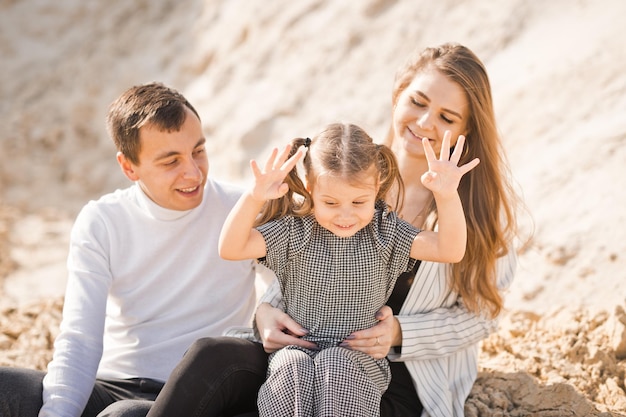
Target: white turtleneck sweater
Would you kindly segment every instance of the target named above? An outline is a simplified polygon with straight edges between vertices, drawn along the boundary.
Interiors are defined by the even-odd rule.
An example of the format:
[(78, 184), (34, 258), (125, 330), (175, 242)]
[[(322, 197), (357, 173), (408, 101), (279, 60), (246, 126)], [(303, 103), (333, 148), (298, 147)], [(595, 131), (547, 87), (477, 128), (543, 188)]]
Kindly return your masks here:
[(249, 325), (255, 304), (254, 265), (252, 261), (225, 261), (219, 257), (217, 249), (219, 234), (227, 214), (240, 196), (238, 189), (208, 179), (201, 205), (189, 211), (174, 211), (158, 206), (147, 197), (136, 184), (88, 203), (79, 214), (72, 229), (68, 262), (68, 278), (61, 331), (55, 342), (54, 356), (44, 380), (43, 405), (39, 416), (80, 416), (93, 388), (96, 378), (148, 378), (165, 381), (192, 342), (201, 337), (221, 335), (227, 327)]

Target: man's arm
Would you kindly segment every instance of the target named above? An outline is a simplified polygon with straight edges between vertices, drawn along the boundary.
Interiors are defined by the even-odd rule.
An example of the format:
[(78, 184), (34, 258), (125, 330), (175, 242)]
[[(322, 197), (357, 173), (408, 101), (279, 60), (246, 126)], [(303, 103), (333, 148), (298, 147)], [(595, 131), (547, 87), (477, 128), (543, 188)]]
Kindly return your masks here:
[(54, 354), (43, 382), (43, 405), (39, 416), (80, 416), (92, 392), (96, 377), (96, 373), (102, 354), (102, 344), (107, 296), (110, 283), (110, 276), (106, 251), (106, 232), (104, 226), (98, 219), (91, 207), (87, 207), (79, 214), (72, 230), (68, 260), (68, 279), (60, 333), (54, 343)]

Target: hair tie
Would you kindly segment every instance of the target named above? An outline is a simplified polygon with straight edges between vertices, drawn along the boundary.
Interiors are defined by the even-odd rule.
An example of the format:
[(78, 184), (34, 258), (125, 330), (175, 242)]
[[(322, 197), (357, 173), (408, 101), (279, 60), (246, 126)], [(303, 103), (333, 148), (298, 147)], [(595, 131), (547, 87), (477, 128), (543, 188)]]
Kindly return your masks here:
[(311, 139), (308, 137), (306, 138), (305, 139), (304, 146), (307, 148), (309, 148), (311, 143)]

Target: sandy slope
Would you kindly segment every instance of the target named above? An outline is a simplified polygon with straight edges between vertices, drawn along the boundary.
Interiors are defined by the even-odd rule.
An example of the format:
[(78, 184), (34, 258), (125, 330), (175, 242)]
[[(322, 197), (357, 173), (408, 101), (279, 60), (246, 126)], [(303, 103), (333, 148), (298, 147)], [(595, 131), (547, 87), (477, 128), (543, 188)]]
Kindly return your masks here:
[[(514, 175), (531, 215), (521, 220), (535, 229), (531, 243), (521, 255), (519, 274), (508, 297), (508, 308), (501, 331), (485, 342), (482, 362), (487, 373), (468, 403), (468, 416), (483, 406), (492, 411), (506, 409), (503, 415), (593, 415), (594, 410), (626, 410), (625, 377), (626, 309), (626, 221), (624, 175), (626, 168), (626, 25), (626, 2), (615, 0), (499, 1), (478, 0), (430, 2), (426, 0), (306, 1), (191, 0), (182, 7), (175, 1), (104, 1), (0, 0), (0, 110), (2, 162), (0, 168), (0, 272), (6, 285), (0, 289), (0, 307), (5, 313), (0, 324), (0, 362), (42, 367), (54, 329), (37, 345), (20, 331), (39, 319), (43, 330), (55, 325), (58, 303), (41, 312), (41, 298), (58, 300), (63, 291), (67, 237), (72, 218), (87, 199), (126, 184), (114, 161), (114, 150), (105, 133), (103, 121), (107, 104), (127, 86), (156, 79), (181, 89), (199, 109), (209, 143), (212, 176), (234, 181), (246, 180), (248, 158), (264, 155), (268, 147), (298, 136), (314, 134), (322, 125), (337, 120), (357, 122), (379, 138), (385, 133), (389, 117), (389, 96), (393, 72), (413, 48), (454, 40), (470, 46), (484, 61), (491, 76), (498, 119)], [(44, 360), (22, 354), (28, 347), (41, 349)]]

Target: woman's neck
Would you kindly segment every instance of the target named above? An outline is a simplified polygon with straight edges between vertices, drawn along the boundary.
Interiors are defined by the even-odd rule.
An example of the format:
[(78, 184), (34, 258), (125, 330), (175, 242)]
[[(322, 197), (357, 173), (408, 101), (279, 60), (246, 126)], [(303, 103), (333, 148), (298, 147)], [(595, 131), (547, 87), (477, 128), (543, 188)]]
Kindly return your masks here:
[(401, 210), (398, 213), (400, 217), (409, 222), (416, 227), (423, 228), (427, 217), (429, 213), (429, 209), (433, 200), (433, 194), (420, 183), (418, 184), (413, 182), (405, 185), (405, 194), (404, 203)]
[(414, 152), (410, 153), (407, 152), (402, 143), (402, 139), (396, 138), (391, 144), (391, 149), (396, 157), (400, 172), (405, 183), (413, 182), (413, 178), (417, 178), (417, 182), (421, 184), (421, 175), (428, 171), (428, 162), (424, 153), (418, 154)]
[(404, 204), (398, 214), (405, 220), (417, 227), (423, 227), (428, 211), (433, 199), (432, 192), (423, 186), (421, 180), (421, 176), (428, 171), (428, 163), (425, 157), (413, 157), (407, 156), (403, 149), (396, 152), (400, 173), (404, 182), (405, 188)]

